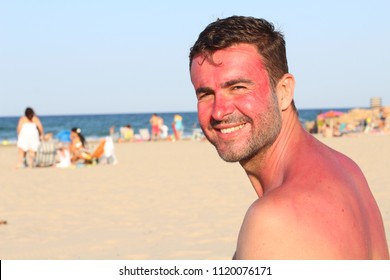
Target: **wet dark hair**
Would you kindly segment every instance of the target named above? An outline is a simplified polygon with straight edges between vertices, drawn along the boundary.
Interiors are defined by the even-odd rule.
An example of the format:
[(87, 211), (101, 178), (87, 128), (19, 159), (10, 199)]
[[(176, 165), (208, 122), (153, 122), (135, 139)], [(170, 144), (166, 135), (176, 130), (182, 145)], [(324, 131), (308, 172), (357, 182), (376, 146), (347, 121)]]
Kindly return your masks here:
[[(216, 51), (227, 48), (242, 43), (252, 44), (256, 46), (265, 67), (268, 73), (271, 87), (274, 90), (277, 84), (284, 74), (288, 73), (288, 65), (286, 53), (286, 46), (284, 36), (281, 32), (276, 30), (273, 24), (264, 19), (251, 17), (239, 16), (233, 16), (223, 19), (218, 19), (214, 22), (209, 24), (200, 34), (196, 42), (190, 50), (189, 58), (190, 62), (190, 67), (195, 56), (200, 55), (204, 56), (207, 60), (213, 63), (212, 56)], [(294, 102), (292, 107), (295, 109)]]
[(73, 127), (71, 130), (72, 132), (77, 133), (77, 134), (79, 137), (83, 147), (85, 147), (87, 143), (86, 144), (86, 140), (84, 136), (81, 132), (81, 129), (77, 127)]
[(31, 121), (35, 115), (34, 110), (32, 109), (33, 108), (27, 107), (25, 111), (25, 116)]

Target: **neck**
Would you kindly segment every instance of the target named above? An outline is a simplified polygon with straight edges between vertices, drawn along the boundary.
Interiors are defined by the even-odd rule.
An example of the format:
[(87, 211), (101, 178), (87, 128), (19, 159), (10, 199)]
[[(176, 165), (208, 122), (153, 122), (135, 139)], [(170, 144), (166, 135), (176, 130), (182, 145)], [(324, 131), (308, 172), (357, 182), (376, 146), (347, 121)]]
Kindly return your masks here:
[(299, 139), (305, 133), (295, 112), (289, 107), (288, 109), (282, 112), (282, 128), (275, 142), (264, 150), (261, 151), (249, 160), (244, 162), (240, 162), (245, 171), (250, 179), (251, 183), (259, 197), (261, 197), (265, 194), (282, 185), (289, 173), (289, 167), (296, 149)]

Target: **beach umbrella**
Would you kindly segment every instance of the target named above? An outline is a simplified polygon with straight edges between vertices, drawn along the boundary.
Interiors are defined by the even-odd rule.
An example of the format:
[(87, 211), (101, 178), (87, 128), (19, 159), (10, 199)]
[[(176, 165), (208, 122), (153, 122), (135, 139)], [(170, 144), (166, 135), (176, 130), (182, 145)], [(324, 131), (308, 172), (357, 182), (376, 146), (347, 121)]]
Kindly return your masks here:
[(70, 134), (71, 134), (70, 130), (63, 130), (58, 133), (57, 133), (55, 137), (58, 141), (63, 142), (71, 142)]
[(319, 120), (320, 119), (333, 118), (338, 117), (344, 114), (344, 112), (332, 110), (325, 112), (318, 115)]

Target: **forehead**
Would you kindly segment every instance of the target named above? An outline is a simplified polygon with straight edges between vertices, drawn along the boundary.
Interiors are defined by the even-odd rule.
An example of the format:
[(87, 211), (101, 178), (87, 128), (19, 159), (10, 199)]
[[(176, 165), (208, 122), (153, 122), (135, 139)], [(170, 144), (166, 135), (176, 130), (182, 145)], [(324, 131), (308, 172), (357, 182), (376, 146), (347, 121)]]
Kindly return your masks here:
[(224, 78), (228, 79), (238, 75), (256, 75), (260, 72), (264, 72), (265, 68), (262, 62), (261, 56), (258, 52), (255, 46), (248, 44), (239, 44), (225, 49), (219, 50), (212, 54), (212, 57), (209, 59), (202, 55), (195, 56), (192, 62), (190, 72), (191, 70), (191, 78), (193, 82), (218, 76), (218, 78)]

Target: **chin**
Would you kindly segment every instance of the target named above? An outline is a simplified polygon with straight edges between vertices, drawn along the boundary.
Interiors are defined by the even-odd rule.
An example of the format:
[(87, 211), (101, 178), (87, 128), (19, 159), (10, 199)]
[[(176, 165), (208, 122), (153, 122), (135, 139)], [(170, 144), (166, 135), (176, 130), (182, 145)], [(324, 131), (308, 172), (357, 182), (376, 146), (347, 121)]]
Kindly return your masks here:
[(221, 158), (222, 159), (227, 162), (238, 162), (246, 158), (246, 156), (229, 151), (224, 153), (218, 150), (217, 150), (219, 155)]
[(222, 159), (226, 162), (233, 163), (238, 162), (241, 160), (235, 157), (233, 157), (230, 155), (223, 155), (219, 154), (221, 159)]
[(232, 146), (226, 145), (223, 146), (225, 147), (221, 147), (217, 145), (214, 145), (219, 155), (224, 161), (229, 162), (237, 162), (245, 158), (246, 158), (246, 156), (245, 151), (243, 151)]

